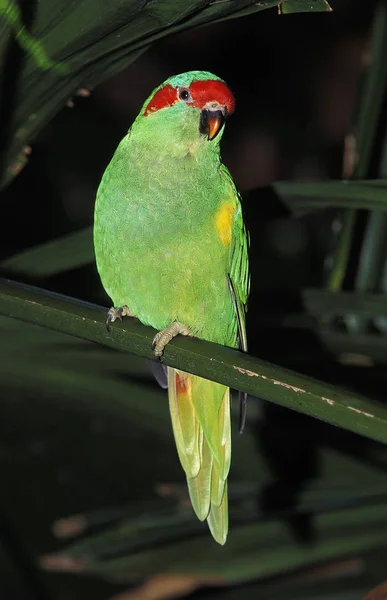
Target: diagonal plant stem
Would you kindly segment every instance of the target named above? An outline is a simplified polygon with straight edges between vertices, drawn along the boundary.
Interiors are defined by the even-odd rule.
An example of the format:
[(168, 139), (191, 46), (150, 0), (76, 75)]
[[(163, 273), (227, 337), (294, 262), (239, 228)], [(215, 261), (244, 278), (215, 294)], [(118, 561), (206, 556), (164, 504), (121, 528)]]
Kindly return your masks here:
[[(352, 394), (332, 386), (228, 348), (211, 343), (185, 337), (173, 341), (167, 346), (163, 360), (166, 364), (224, 384), (229, 386), (357, 433), (372, 439), (387, 443), (387, 408), (369, 399)], [(135, 319), (126, 319), (122, 327), (114, 325), (110, 334), (105, 327), (106, 312), (101, 307), (5, 279), (0, 279), (0, 314), (42, 326), (129, 353), (148, 358), (153, 358), (151, 343), (155, 332), (152, 328), (143, 326)]]

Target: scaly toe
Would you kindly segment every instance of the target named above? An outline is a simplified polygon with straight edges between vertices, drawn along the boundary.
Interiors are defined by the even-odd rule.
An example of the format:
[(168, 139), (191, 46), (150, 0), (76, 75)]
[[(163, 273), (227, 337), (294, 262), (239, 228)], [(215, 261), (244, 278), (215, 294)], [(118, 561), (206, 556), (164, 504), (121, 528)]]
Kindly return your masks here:
[(135, 316), (131, 311), (127, 305), (124, 305), (118, 309), (120, 321), (124, 317), (133, 317)]
[(156, 358), (160, 358), (162, 355), (167, 344), (175, 337), (179, 334), (184, 335), (190, 335), (190, 329), (179, 322), (174, 322), (166, 328), (158, 332), (155, 336), (152, 343), (152, 347)]
[(161, 331), (156, 334), (152, 342), (152, 348), (156, 357), (159, 358), (161, 357), (165, 348), (166, 344), (167, 343), (164, 343), (162, 339), (163, 335), (163, 331)]

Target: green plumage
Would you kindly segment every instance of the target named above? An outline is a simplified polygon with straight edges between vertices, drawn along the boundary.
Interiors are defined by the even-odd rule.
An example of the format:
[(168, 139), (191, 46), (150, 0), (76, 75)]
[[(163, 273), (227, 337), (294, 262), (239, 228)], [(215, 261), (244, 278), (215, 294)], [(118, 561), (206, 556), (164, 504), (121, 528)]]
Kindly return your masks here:
[[(238, 321), (228, 283), (228, 275), (232, 280), (238, 306), (243, 319), (249, 284), (246, 235), (238, 195), (230, 175), (220, 161), (219, 143), (222, 132), (211, 141), (199, 131), (200, 109), (181, 101), (143, 116), (147, 106), (158, 90), (167, 85), (174, 87), (189, 87), (193, 81), (220, 81), (210, 73), (196, 71), (170, 78), (150, 96), (128, 133), (121, 142), (104, 174), (98, 191), (95, 212), (94, 240), (97, 265), (103, 285), (117, 308), (124, 305), (145, 324), (162, 331), (175, 321), (182, 322), (197, 337), (232, 347), (239, 347), (241, 334), (238, 330)], [(181, 462), (187, 475), (190, 497), (199, 519), (207, 519), (215, 539), (224, 544), (227, 534), (227, 494), (226, 485), (231, 453), (229, 391), (225, 386), (169, 369), (169, 399), (174, 433)]]

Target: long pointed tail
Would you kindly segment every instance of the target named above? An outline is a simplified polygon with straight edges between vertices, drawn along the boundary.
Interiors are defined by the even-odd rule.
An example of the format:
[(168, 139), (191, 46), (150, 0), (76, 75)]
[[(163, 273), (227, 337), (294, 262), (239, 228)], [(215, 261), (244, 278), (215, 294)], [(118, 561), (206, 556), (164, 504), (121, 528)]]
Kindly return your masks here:
[(200, 520), (206, 519), (214, 539), (220, 544), (225, 544), (228, 531), (228, 509), (227, 478), (230, 466), (231, 454), (230, 391), (227, 387), (175, 369), (168, 368), (169, 403), (174, 434), (180, 461), (186, 474), (190, 498), (195, 512)]

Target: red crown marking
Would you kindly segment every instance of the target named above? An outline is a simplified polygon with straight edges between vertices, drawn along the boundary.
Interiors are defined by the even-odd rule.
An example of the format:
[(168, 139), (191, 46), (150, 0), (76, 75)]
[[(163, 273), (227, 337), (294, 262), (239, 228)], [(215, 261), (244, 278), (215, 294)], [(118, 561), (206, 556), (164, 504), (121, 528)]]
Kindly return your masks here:
[[(192, 83), (189, 88), (193, 102), (187, 103), (201, 109), (209, 102), (214, 101), (227, 108), (227, 114), (229, 115), (234, 111), (235, 105), (235, 101), (232, 93), (224, 82), (217, 80), (197, 80)], [(177, 89), (168, 84), (156, 93), (147, 106), (143, 114), (146, 116), (163, 108), (174, 105), (178, 100), (178, 94)]]

